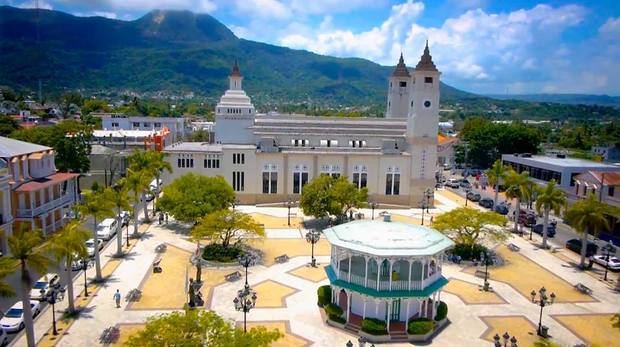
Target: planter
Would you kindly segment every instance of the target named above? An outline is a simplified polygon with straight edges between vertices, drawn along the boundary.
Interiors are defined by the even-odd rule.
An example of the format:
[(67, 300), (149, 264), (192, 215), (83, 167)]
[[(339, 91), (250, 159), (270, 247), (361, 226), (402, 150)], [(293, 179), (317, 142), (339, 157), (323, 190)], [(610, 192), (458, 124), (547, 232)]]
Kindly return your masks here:
[(357, 332), (361, 338), (362, 337), (366, 338), (368, 342), (375, 343), (391, 342), (391, 337), (389, 334), (383, 335), (372, 335), (361, 330)]
[(340, 323), (333, 321), (328, 318), (327, 317), (326, 322), (327, 324), (337, 328), (343, 329), (344, 330), (345, 328), (345, 324), (347, 323)]
[(427, 333), (425, 334), (419, 334), (413, 335), (407, 334), (407, 338), (409, 342), (424, 342), (429, 340), (437, 331), (441, 329), (446, 325), (448, 321), (447, 317), (439, 321), (435, 321), (435, 324), (433, 329)]

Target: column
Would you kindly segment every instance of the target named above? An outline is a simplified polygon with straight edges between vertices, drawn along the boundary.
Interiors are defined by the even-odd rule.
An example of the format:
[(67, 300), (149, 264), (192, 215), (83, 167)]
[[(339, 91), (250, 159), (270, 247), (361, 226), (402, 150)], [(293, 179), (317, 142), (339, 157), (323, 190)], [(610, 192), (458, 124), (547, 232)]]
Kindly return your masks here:
[(376, 299), (375, 300), (375, 317), (373, 318), (378, 318), (378, 310), (380, 301)]
[(346, 318), (347, 322), (349, 322), (351, 307), (352, 294), (353, 293), (349, 292), (347, 303), (347, 311)]
[(46, 220), (45, 215), (42, 215), (39, 217), (41, 221), (41, 229), (44, 237), (48, 236), (47, 235), (46, 228)]
[(49, 201), (53, 201), (54, 199), (54, 186), (52, 185), (53, 186), (48, 187), (48, 191)]
[(349, 254), (348, 271), (348, 282), (351, 282), (351, 275), (352, 271), (351, 270), (352, 254)]
[(35, 201), (34, 195), (34, 191), (30, 191), (29, 194), (30, 204), (31, 214), (35, 213), (34, 212), (34, 199)]
[(434, 319), (435, 315), (435, 310), (436, 304), (435, 306), (436, 300), (435, 301), (436, 295), (436, 293), (433, 293), (432, 303), (431, 308), (431, 317), (428, 318), (433, 319)]
[(378, 261), (378, 259), (375, 259), (375, 260), (377, 264), (377, 282), (376, 284), (377, 288), (375, 289), (379, 290), (379, 284), (380, 274), (382, 265), (382, 261), (380, 264)]
[(439, 303), (441, 299), (440, 298), (441, 291), (440, 289), (437, 293), (437, 300)]
[(337, 287), (335, 288), (336, 292), (336, 305), (339, 305), (340, 293), (340, 289)]
[(426, 258), (423, 258), (421, 264), (421, 279), (420, 277), (421, 284), (421, 288), (423, 289), (425, 288), (424, 279), (424, 271), (426, 264)]
[(425, 315), (423, 315), (422, 308), (423, 304), (421, 300), (418, 299), (418, 305), (419, 303), (418, 311), (418, 315), (421, 319), (421, 317), (425, 317)]
[(366, 311), (367, 301), (366, 297), (364, 297), (363, 306), (363, 313), (362, 318), (365, 319), (366, 315)]
[[(335, 268), (337, 273), (339, 273), (340, 268), (340, 264), (339, 253), (337, 249), (335, 252), (336, 263), (336, 267)], [(339, 274), (338, 275), (339, 277)]]
[(392, 279), (393, 263), (393, 259), (390, 259), (390, 263), (389, 276), (389, 289), (391, 292), (392, 288)]
[(336, 303), (336, 294), (335, 294), (336, 292), (334, 287), (332, 285), (331, 290), (331, 303)]
[(411, 275), (412, 265), (412, 261), (413, 260), (409, 259), (408, 264), (408, 290), (411, 290)]
[(54, 231), (56, 230), (55, 225), (55, 210), (52, 210), (51, 213), (51, 222), (52, 230)]
[(410, 299), (407, 299), (406, 310), (406, 329), (408, 329), (408, 325), (410, 316)]
[(368, 283), (368, 257), (366, 256), (364, 256), (365, 264), (364, 282), (364, 286), (367, 287)]
[(387, 327), (388, 335), (389, 333), (390, 327), (391, 309), (392, 305), (392, 301), (390, 298), (387, 302), (387, 320), (386, 318)]

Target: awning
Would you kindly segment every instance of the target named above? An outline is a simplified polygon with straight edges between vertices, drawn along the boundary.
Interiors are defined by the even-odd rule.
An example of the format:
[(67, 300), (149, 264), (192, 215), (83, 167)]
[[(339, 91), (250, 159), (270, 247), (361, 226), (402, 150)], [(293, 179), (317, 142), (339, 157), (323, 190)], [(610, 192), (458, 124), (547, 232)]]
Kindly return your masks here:
[(64, 182), (74, 178), (80, 175), (79, 173), (57, 173), (43, 178), (39, 178), (23, 184), (14, 190), (17, 192), (26, 192), (37, 191), (48, 187), (52, 185)]

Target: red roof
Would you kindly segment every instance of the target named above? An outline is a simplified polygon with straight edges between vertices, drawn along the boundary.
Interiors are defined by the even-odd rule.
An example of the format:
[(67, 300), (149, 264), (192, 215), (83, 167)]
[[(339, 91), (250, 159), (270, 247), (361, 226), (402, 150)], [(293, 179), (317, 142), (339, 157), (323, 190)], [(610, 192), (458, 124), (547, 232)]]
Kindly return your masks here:
[(587, 171), (576, 176), (577, 179), (585, 180), (589, 177), (594, 179), (596, 184), (600, 184), (604, 178), (604, 185), (615, 186), (620, 186), (620, 172), (611, 172), (591, 171)]
[(36, 179), (21, 185), (15, 191), (21, 192), (25, 192), (36, 191), (46, 188), (52, 185), (67, 181), (78, 176), (78, 173), (58, 173), (45, 177)]

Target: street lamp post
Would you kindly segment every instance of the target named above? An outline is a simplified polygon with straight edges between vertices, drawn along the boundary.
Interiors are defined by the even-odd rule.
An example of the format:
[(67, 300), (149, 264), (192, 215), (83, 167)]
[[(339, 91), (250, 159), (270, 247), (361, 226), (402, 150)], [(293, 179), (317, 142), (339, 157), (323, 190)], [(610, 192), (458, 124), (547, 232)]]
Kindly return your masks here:
[(291, 224), (290, 216), (291, 214), (291, 207), (293, 206), (294, 202), (292, 201), (290, 197), (289, 197), (286, 203), (287, 209), (288, 209), (287, 216), (287, 223), (289, 227)]
[(605, 266), (604, 281), (607, 281), (607, 277), (609, 268), (609, 264), (611, 255), (616, 253), (616, 247), (614, 246), (612, 241), (610, 240), (606, 245), (602, 247), (602, 251), (605, 252)]
[(59, 284), (55, 284), (55, 285), (50, 287), (46, 293), (44, 289), (41, 289), (41, 293), (42, 299), (52, 305), (53, 332), (54, 336), (58, 335), (56, 325), (55, 310), (55, 306), (56, 302), (63, 300), (64, 296), (63, 289), (62, 291)]
[(316, 267), (316, 260), (314, 256), (314, 245), (319, 242), (320, 236), (320, 231), (314, 229), (306, 233), (305, 237), (307, 242), (311, 244), (311, 265), (312, 267)]
[(427, 188), (424, 192), (423, 196), (422, 205), (422, 210), (421, 225), (424, 225), (424, 215), (425, 209), (428, 214), (428, 208), (430, 204), (430, 197), (431, 199), (433, 193), (432, 190)]
[(128, 248), (130, 246), (129, 239), (129, 221), (126, 225), (126, 244)]
[[(501, 337), (497, 334), (493, 337), (494, 343), (494, 347), (518, 347), (516, 337), (514, 336), (511, 337), (506, 331)], [(500, 341), (503, 337), (504, 344), (503, 345)], [(510, 341), (510, 345), (508, 344)]]
[(247, 332), (247, 313), (249, 313), (251, 309), (255, 307), (257, 299), (257, 295), (255, 291), (252, 290), (248, 283), (247, 272), (248, 267), (254, 262), (254, 257), (246, 254), (239, 259), (239, 263), (245, 268), (245, 284), (243, 289), (239, 290), (236, 296), (233, 301), (235, 309), (244, 313), (244, 333)]
[(487, 251), (486, 250), (480, 253), (480, 258), (481, 260), (484, 264), (485, 268), (485, 272), (483, 290), (485, 291), (489, 291), (490, 287), (488, 280), (488, 271), (489, 259)]
[(83, 273), (84, 273), (84, 292), (85, 292), (84, 296), (87, 297), (89, 296), (87, 286), (87, 276), (86, 272), (88, 267), (88, 262), (86, 258), (85, 258), (81, 260)]
[(371, 202), (370, 205), (372, 212), (372, 220), (374, 220), (374, 214), (375, 208), (379, 207), (377, 206), (379, 205), (375, 202)]
[(553, 304), (555, 300), (556, 296), (554, 293), (551, 293), (549, 298), (546, 293), (547, 291), (545, 287), (543, 287), (538, 290), (538, 299), (537, 297), (537, 293), (534, 289), (530, 294), (532, 299), (532, 302), (540, 306), (540, 311), (538, 328), (537, 332), (539, 336), (547, 338), (548, 334), (547, 333), (548, 327), (542, 325), (542, 315), (544, 306), (549, 306)]

